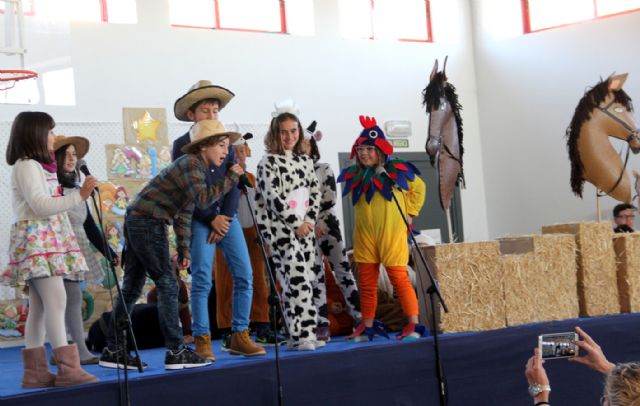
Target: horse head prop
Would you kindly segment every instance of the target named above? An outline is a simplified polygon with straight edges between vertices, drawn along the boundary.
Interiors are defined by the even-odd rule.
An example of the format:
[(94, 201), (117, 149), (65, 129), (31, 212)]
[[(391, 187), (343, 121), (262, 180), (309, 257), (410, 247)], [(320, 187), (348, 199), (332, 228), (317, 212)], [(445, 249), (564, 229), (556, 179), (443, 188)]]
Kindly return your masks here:
[[(630, 149), (636, 155), (640, 150), (640, 142), (638, 126), (633, 118), (631, 99), (622, 89), (628, 74), (613, 75), (602, 81), (586, 92), (576, 107), (574, 115), (566, 132), (567, 145), (571, 167), (571, 189), (577, 196), (582, 197), (584, 181), (590, 182), (599, 190), (619, 201), (629, 203), (631, 199), (630, 179), (625, 171)], [(609, 141), (609, 136), (625, 141), (629, 145), (624, 163)]]
[(444, 211), (448, 210), (454, 190), (461, 182), (464, 187), (463, 161), (462, 157), (464, 151), (462, 143), (463, 138), (462, 119), (460, 113), (461, 109), (455, 87), (447, 81), (446, 72), (447, 57), (445, 58), (443, 70), (439, 72), (437, 58), (430, 76), (430, 81), (422, 93), (423, 97), (423, 104), (429, 117), (428, 136), (425, 147), (426, 151), (430, 158), (431, 165), (435, 166), (438, 174), (440, 204)]

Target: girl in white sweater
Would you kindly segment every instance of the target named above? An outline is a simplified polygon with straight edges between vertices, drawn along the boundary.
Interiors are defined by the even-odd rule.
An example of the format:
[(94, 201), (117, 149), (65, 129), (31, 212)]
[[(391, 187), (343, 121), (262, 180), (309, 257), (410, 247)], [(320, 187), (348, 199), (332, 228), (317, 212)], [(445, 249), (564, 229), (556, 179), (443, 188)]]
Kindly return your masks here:
[[(56, 171), (56, 163), (53, 151), (55, 121), (45, 112), (21, 112), (14, 120), (6, 152), (7, 163), (13, 167), (11, 182), (15, 220), (11, 227), (8, 267), (0, 275), (0, 282), (15, 285), (27, 284), (29, 288), (29, 313), (26, 324), (23, 357), (24, 372), (22, 383), (23, 388), (35, 388), (53, 386), (67, 386), (98, 381), (96, 377), (81, 369), (76, 344), (68, 345), (65, 329), (65, 312), (66, 296), (62, 278), (79, 279), (78, 275), (88, 270), (65, 211), (87, 200), (98, 181), (92, 177), (87, 177), (80, 191), (61, 197)], [(50, 340), (58, 366), (58, 372), (55, 376), (49, 372), (44, 348), (45, 332)]]

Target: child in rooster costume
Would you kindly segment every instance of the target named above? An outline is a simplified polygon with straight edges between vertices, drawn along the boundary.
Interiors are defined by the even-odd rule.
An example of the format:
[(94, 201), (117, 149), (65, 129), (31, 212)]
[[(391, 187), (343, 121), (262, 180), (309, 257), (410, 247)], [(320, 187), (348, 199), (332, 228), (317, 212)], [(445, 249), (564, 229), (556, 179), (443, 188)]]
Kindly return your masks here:
[[(354, 259), (358, 264), (360, 279), (360, 294), (362, 321), (351, 336), (346, 337), (358, 341), (367, 338), (371, 341), (376, 334), (388, 337), (381, 322), (374, 320), (377, 302), (377, 284), (380, 264), (384, 265), (408, 321), (397, 339), (417, 338), (425, 334), (425, 327), (418, 323), (419, 308), (415, 291), (409, 280), (406, 269), (409, 257), (409, 248), (407, 242), (407, 229), (393, 200), (394, 193), (402, 209), (402, 215), (411, 223), (413, 217), (418, 214), (424, 202), (425, 194), (425, 184), (419, 177), (419, 172), (413, 164), (389, 157), (394, 151), (374, 117), (360, 116), (360, 122), (364, 128), (352, 147), (350, 159), (356, 158), (356, 164), (346, 168), (341, 172), (337, 182), (343, 182), (343, 197), (350, 193), (355, 212), (355, 223), (353, 235)], [(383, 177), (383, 172), (379, 167), (383, 168), (398, 187)]]

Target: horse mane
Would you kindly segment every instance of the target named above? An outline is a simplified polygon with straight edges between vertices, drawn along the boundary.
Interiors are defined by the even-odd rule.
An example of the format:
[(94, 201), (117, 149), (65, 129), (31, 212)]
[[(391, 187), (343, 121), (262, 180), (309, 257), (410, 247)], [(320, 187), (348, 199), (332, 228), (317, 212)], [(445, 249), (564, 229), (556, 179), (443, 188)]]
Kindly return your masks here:
[(463, 143), (463, 124), (461, 114), (462, 107), (459, 102), (455, 86), (447, 81), (445, 86), (444, 74), (442, 72), (437, 72), (433, 80), (431, 80), (422, 92), (423, 100), (423, 106), (425, 106), (428, 115), (431, 111), (440, 107), (440, 100), (444, 96), (451, 106), (457, 126), (459, 148), (460, 150), (460, 163), (462, 168), (462, 161), (464, 152)]
[[(580, 135), (580, 131), (584, 123), (591, 119), (592, 111), (600, 105), (606, 98), (609, 93), (609, 86), (610, 78), (601, 81), (585, 93), (576, 108), (570, 124), (566, 131), (565, 137), (567, 138), (567, 148), (571, 165), (571, 176), (570, 181), (572, 190), (574, 194), (582, 198), (584, 179), (583, 175), (584, 167), (581, 160), (577, 142)], [(621, 89), (613, 92), (615, 102), (622, 104), (629, 111), (633, 111), (631, 99), (624, 90)]]

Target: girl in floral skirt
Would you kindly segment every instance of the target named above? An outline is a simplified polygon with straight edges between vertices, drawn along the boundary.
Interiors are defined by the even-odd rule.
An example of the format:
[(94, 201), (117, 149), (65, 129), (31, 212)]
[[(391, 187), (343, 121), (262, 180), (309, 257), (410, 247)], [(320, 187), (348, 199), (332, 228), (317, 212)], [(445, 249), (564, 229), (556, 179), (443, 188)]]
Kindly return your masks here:
[[(65, 329), (65, 316), (66, 294), (62, 278), (79, 280), (87, 268), (65, 211), (87, 200), (98, 181), (91, 176), (87, 177), (79, 191), (62, 197), (56, 173), (57, 167), (53, 150), (55, 137), (53, 131), (55, 123), (51, 116), (42, 112), (21, 112), (14, 120), (6, 152), (7, 163), (13, 167), (11, 181), (13, 200), (14, 222), (11, 227), (8, 268), (0, 274), (0, 283), (15, 285), (26, 283), (29, 287), (29, 311), (25, 332), (25, 348), (22, 353), (24, 370), (22, 388), (36, 388), (52, 386), (67, 386), (98, 381), (99, 379), (81, 369), (77, 345), (68, 345)], [(49, 373), (44, 346), (45, 332), (49, 339), (58, 365), (57, 375)]]

